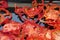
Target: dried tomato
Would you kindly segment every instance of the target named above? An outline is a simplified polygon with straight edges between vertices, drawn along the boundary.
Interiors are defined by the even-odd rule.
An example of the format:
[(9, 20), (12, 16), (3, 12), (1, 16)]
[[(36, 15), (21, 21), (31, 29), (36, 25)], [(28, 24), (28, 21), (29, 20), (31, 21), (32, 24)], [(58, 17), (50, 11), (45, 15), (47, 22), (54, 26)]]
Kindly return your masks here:
[[(0, 12), (1, 11), (7, 12), (3, 14), (1, 12), (0, 14), (0, 24), (3, 24), (10, 20), (12, 17), (11, 13), (7, 10), (3, 8), (0, 8)], [(6, 20), (7, 20), (7, 21), (6, 22)]]
[(8, 8), (8, 3), (7, 2), (2, 0), (1, 2), (0, 0), (0, 8)]

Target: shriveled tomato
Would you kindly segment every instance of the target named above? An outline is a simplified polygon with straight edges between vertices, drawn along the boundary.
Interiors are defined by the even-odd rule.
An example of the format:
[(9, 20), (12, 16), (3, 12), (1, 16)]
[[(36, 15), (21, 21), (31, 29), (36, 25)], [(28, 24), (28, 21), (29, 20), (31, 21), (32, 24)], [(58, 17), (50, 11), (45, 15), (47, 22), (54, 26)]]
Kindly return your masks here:
[[(36, 14), (37, 16), (37, 20), (40, 20), (42, 18), (43, 14), (43, 5), (41, 4), (39, 4), (35, 7), (31, 7), (33, 8), (28, 7), (18, 8), (20, 7), (15, 7), (15, 13), (19, 15), (19, 16), (22, 20), (25, 19), (21, 16), (25, 14), (27, 17), (27, 19), (34, 18), (35, 18)], [(37, 8), (37, 6), (38, 6), (38, 7)]]
[(60, 40), (60, 30), (59, 29), (55, 29), (52, 33), (52, 36), (53, 40)]
[[(0, 13), (0, 24), (3, 24), (9, 21), (12, 17), (11, 13), (7, 10), (3, 8), (0, 8), (0, 11), (4, 10), (3, 11), (7, 13), (4, 14)], [(7, 21), (6, 22), (6, 20), (7, 20)]]
[(59, 13), (59, 11), (54, 10), (50, 10), (45, 13), (46, 20), (50, 20), (48, 19), (55, 21), (57, 20)]
[[(3, 27), (3, 32), (10, 32), (14, 34), (21, 34), (20, 33), (21, 24), (20, 23), (12, 22), (11, 23), (5, 24)], [(18, 33), (16, 33), (16, 32), (17, 32)]]
[(1, 2), (0, 0), (0, 8), (8, 8), (8, 3), (7, 2), (2, 0)]

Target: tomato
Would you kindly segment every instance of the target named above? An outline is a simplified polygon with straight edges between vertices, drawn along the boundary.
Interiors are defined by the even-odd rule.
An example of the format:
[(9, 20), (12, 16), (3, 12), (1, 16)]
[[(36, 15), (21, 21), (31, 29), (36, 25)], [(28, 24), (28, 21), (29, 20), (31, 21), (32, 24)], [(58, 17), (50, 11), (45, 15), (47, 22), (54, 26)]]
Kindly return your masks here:
[(0, 8), (8, 8), (8, 3), (7, 2), (2, 0), (1, 2), (0, 0)]
[[(10, 23), (8, 23), (3, 26), (3, 32), (10, 32), (14, 34), (21, 34), (20, 33), (21, 24), (20, 23), (12, 22)], [(18, 33), (16, 33), (16, 32), (17, 32)]]
[[(7, 10), (3, 8), (0, 8), (0, 11), (4, 10), (3, 11), (7, 13), (2, 14), (1, 12), (0, 16), (0, 25), (5, 23), (9, 21), (12, 17), (11, 13)], [(8, 16), (8, 17), (7, 18), (7, 16)], [(7, 20), (7, 21), (6, 22), (6, 20)]]

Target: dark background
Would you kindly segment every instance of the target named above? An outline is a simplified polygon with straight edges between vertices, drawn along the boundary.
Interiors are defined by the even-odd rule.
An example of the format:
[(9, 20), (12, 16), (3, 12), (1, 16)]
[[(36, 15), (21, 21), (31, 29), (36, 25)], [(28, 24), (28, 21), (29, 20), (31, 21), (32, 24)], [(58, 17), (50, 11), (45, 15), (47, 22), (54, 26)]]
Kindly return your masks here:
[[(8, 2), (12, 2), (23, 3), (31, 3), (33, 1), (31, 0), (8, 0)], [(41, 2), (41, 0), (36, 0), (39, 2)], [(60, 0), (52, 0), (55, 1), (60, 1)], [(49, 0), (43, 0), (46, 1), (51, 1)]]

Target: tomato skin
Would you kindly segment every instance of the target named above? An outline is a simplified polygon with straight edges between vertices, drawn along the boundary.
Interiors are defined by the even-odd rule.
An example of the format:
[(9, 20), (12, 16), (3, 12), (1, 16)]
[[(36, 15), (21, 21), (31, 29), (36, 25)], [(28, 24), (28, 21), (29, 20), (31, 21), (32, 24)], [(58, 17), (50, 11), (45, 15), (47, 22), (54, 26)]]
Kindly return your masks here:
[[(37, 17), (36, 21), (37, 20), (40, 20), (42, 18), (43, 14), (43, 8), (41, 7), (36, 7), (32, 8), (28, 7), (18, 8), (20, 7), (15, 7), (15, 12), (19, 17), (21, 19), (24, 21), (30, 19), (31, 18), (35, 18), (36, 15)], [(26, 19), (21, 15), (26, 15), (27, 16)], [(34, 21), (34, 20), (33, 19), (33, 21)]]
[[(12, 20), (12, 15), (9, 11), (4, 8), (0, 8), (0, 10), (5, 12), (7, 13), (2, 14), (1, 12), (0, 17), (0, 25), (10, 22), (11, 18)], [(7, 21), (6, 22), (6, 20), (7, 20)]]
[[(21, 24), (16, 22), (12, 22), (11, 20), (11, 23), (9, 23), (5, 24), (3, 28), (3, 32), (9, 32), (14, 34), (20, 34), (20, 32)], [(16, 33), (16, 32), (17, 32), (18, 33)]]
[[(37, 3), (32, 5), (34, 6), (32, 8), (28, 7), (24, 7), (20, 8), (19, 7), (15, 8), (15, 13), (22, 19), (23, 19), (22, 15), (25, 14), (27, 15), (27, 20), (26, 20), (22, 23), (16, 22), (11, 19), (12, 17), (11, 13), (7, 10), (4, 8), (8, 8), (8, 5), (6, 1), (4, 0), (2, 0), (0, 3), (1, 4), (3, 5), (1, 7), (0, 5), (0, 10), (2, 10), (6, 12), (6, 14), (0, 14), (0, 25), (4, 24), (2, 31), (1, 33), (0, 31), (0, 40), (26, 40), (24, 39), (29, 40), (60, 40), (60, 22), (59, 24), (60, 20), (60, 15), (59, 17), (60, 13), (60, 12), (56, 10), (53, 9), (59, 6), (53, 5), (55, 4), (46, 5), (47, 9), (46, 7), (46, 10), (43, 9), (44, 3), (40, 4), (39, 2), (38, 4), (36, 0), (35, 1), (33, 1)], [(42, 27), (41, 25), (38, 25), (37, 22), (36, 24), (34, 20), (29, 20), (29, 18), (34, 18), (37, 14), (38, 16), (37, 20), (42, 20), (40, 19), (44, 17), (47, 19), (43, 21), (46, 21), (43, 23), (46, 23), (51, 26), (55, 26), (53, 27), (57, 29), (50, 30), (49, 28)], [(4, 17), (7, 16), (8, 14), (9, 18)], [(42, 1), (43, 3), (43, 0)], [(5, 3), (5, 4), (4, 5), (4, 3)], [(38, 6), (38, 7), (37, 8), (37, 6)], [(23, 13), (22, 14), (22, 12), (23, 12)]]
[[(53, 31), (45, 28), (43, 27), (41, 27), (33, 22), (30, 21), (25, 21), (24, 24), (20, 25), (19, 23), (16, 23), (16, 22), (11, 22), (11, 23), (9, 23), (4, 26), (7, 26), (8, 27), (10, 25), (10, 27), (12, 26), (13, 29), (8, 28), (9, 30), (5, 31), (5, 29), (3, 29), (3, 32), (5, 33), (5, 32), (9, 32), (11, 34), (10, 38), (12, 38), (13, 37), (13, 39), (15, 39), (15, 40), (24, 40), (25, 35), (28, 35), (28, 37), (26, 38), (26, 40), (35, 40), (36, 39), (36, 40), (53, 40), (53, 38), (52, 37), (54, 36), (53, 31), (56, 31), (56, 30), (53, 30)], [(19, 31), (20, 29), (19, 27), (21, 27), (22, 26), (22, 32), (21, 32), (22, 34), (20, 35), (20, 31)], [(14, 26), (18, 27), (15, 29)], [(16, 37), (16, 35), (20, 35), (21, 35)], [(29, 26), (31, 26), (29, 27)], [(16, 32), (18, 32), (16, 33)], [(48, 37), (48, 36), (50, 36)], [(11, 25), (10, 24), (11, 24)], [(12, 35), (13, 34), (13, 35)], [(11, 39), (12, 40), (12, 39)]]
[[(25, 39), (30, 40), (34, 40), (36, 38), (38, 40), (47, 40), (45, 39), (50, 40), (51, 40), (51, 31), (48, 31), (50, 30), (43, 28), (45, 27), (41, 27), (33, 22), (27, 21), (26, 20), (22, 26), (23, 28), (22, 29), (22, 33), (23, 35), (27, 35), (29, 36)], [(47, 35), (50, 36), (48, 39)]]
[(8, 3), (7, 2), (2, 0), (3, 1), (0, 1), (1, 6), (0, 7), (1, 8), (8, 8)]

